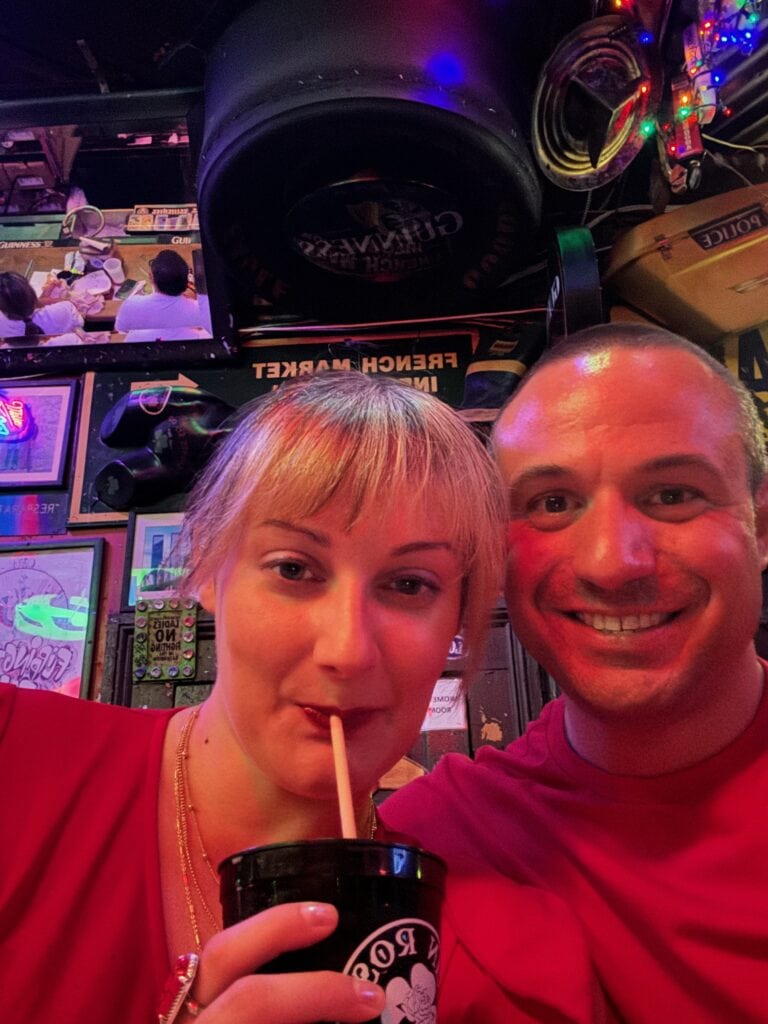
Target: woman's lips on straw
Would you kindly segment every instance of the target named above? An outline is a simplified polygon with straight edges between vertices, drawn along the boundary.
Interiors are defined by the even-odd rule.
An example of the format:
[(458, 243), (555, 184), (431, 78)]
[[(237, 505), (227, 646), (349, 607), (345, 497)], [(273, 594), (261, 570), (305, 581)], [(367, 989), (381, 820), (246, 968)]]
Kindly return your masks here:
[(308, 705), (302, 705), (301, 708), (310, 721), (320, 729), (330, 732), (330, 716), (335, 713), (342, 721), (346, 731), (354, 730), (362, 725), (375, 714), (376, 709), (350, 709), (343, 712), (337, 708)]

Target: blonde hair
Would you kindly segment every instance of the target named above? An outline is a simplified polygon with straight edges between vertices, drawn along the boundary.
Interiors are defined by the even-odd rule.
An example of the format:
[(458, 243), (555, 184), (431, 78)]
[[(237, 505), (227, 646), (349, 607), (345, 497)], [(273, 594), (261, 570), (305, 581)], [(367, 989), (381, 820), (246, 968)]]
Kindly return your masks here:
[(453, 538), (463, 569), (462, 633), (468, 650), (467, 675), (476, 667), (491, 610), (499, 595), (505, 556), (506, 501), (498, 472), (486, 447), (454, 410), (438, 399), (387, 377), (372, 377), (356, 371), (330, 371), (294, 379), (244, 407), (237, 415), (234, 431), (221, 443), (193, 490), (185, 517), (181, 542), (187, 566), (184, 591), (191, 595), (213, 577), (237, 542), (246, 516), (262, 508), (290, 519), (315, 515), (340, 489), (349, 500), (349, 525), (374, 504), (384, 508), (404, 490), (425, 500), (425, 507), (445, 516), (455, 531)]

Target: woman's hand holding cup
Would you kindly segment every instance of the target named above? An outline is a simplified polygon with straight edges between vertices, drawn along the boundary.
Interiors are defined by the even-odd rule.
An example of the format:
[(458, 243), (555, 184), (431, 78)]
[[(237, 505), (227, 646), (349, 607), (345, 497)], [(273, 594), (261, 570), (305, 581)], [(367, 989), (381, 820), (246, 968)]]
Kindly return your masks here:
[(354, 1023), (375, 1019), (385, 1007), (384, 993), (378, 985), (331, 971), (283, 974), (252, 974), (255, 969), (285, 952), (310, 946), (331, 934), (339, 921), (334, 906), (318, 903), (291, 903), (273, 907), (228, 928), (213, 937), (205, 946), (191, 994), (195, 1002), (203, 1008), (196, 1017), (184, 1010), (177, 1020), (186, 1024), (194, 1019), (200, 1024), (310, 1024), (322, 1020)]

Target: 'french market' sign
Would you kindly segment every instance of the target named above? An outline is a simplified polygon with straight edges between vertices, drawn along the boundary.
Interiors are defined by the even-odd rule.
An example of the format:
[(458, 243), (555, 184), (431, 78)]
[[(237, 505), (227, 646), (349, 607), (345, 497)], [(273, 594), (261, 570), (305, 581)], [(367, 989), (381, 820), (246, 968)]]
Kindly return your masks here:
[(287, 379), (328, 370), (358, 370), (368, 374), (392, 376), (417, 389), (436, 395), (454, 407), (460, 406), (463, 400), (465, 371), (472, 355), (474, 332), (466, 329), (413, 336), (355, 336), (329, 339), (315, 338), (299, 344), (286, 343), (285, 339), (277, 339), (267, 347), (247, 348), (257, 393), (271, 390)]

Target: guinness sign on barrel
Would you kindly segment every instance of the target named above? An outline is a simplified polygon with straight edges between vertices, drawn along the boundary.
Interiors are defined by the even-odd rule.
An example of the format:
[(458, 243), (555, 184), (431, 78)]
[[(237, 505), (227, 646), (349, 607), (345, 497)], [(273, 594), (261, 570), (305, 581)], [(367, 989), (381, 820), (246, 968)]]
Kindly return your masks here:
[(261, 0), (230, 26), (210, 54), (205, 91), (205, 122), (198, 173), (198, 195), (203, 232), (227, 269), (235, 307), (241, 312), (264, 299), (281, 309), (347, 318), (404, 313), (435, 313), (476, 308), (529, 256), (540, 218), (540, 190), (529, 152), (512, 111), (510, 69), (480, 4), (425, 0), (417, 4), (404, 0), (329, 0), (323, 4), (290, 0)]

